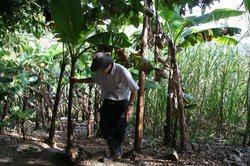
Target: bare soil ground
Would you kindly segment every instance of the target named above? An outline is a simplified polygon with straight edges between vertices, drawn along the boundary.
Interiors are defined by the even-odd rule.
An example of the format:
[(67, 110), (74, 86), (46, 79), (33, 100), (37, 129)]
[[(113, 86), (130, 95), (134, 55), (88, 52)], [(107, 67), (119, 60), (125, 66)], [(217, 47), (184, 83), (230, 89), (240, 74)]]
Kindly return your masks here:
[(153, 146), (145, 141), (141, 152), (133, 152), (133, 138), (129, 136), (126, 139), (124, 143), (124, 148), (125, 154), (124, 158), (118, 161), (106, 162), (99, 162), (98, 160), (108, 154), (105, 141), (101, 138), (94, 138), (88, 139), (76, 134), (75, 146), (79, 156), (76, 162), (72, 163), (67, 160), (65, 156), (65, 143), (66, 141), (64, 132), (57, 132), (56, 139), (57, 137), (57, 148), (51, 148), (43, 141), (46, 136), (46, 132), (41, 130), (39, 131), (34, 131), (24, 142), (20, 135), (14, 133), (6, 132), (0, 136), (0, 165), (3, 166), (69, 166), (73, 165), (98, 166), (104, 166), (108, 165), (112, 166), (128, 166), (133, 165), (144, 166), (148, 166), (152, 165), (157, 166), (185, 166), (189, 165), (198, 166), (229, 166), (233, 165), (244, 166), (250, 166), (250, 147), (234, 146), (228, 146), (217, 143), (213, 145), (193, 143), (194, 144), (189, 145), (187, 150), (174, 156), (173, 149), (168, 149), (159, 143)]

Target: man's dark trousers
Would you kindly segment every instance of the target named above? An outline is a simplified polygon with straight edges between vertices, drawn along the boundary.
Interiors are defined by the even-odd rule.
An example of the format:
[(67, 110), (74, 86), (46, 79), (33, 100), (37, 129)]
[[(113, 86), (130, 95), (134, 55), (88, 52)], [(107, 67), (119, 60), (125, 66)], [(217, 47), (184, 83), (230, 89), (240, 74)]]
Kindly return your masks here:
[(109, 148), (110, 153), (110, 157), (120, 157), (124, 154), (123, 153), (121, 146), (125, 136), (127, 125), (127, 121), (125, 115), (125, 111), (127, 107), (128, 103), (128, 101), (127, 100), (117, 101), (109, 100), (105, 99), (102, 106), (100, 110), (100, 128), (103, 136), (107, 141)]

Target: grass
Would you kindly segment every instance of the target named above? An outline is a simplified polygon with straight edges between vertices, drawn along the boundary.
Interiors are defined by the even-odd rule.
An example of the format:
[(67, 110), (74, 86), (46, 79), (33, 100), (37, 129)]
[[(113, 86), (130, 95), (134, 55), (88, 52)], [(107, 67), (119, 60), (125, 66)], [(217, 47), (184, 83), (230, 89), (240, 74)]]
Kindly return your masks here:
[[(208, 44), (198, 45), (196, 47), (188, 48), (179, 54), (178, 59), (179, 67), (184, 85), (185, 93), (192, 97), (192, 103), (197, 105), (194, 109), (188, 110), (190, 140), (207, 140), (209, 143), (214, 137), (225, 138), (230, 142), (237, 142), (236, 139), (241, 139), (240, 134), (235, 137), (235, 133), (238, 133), (246, 123), (246, 113), (245, 108), (248, 65), (249, 57), (243, 52), (238, 50), (237, 47), (220, 45), (215, 43), (206, 43)], [(146, 90), (145, 97), (145, 120), (144, 122), (146, 137), (158, 137), (163, 133), (162, 128), (165, 122), (167, 87), (167, 80), (163, 80), (164, 83), (160, 83), (160, 88)]]

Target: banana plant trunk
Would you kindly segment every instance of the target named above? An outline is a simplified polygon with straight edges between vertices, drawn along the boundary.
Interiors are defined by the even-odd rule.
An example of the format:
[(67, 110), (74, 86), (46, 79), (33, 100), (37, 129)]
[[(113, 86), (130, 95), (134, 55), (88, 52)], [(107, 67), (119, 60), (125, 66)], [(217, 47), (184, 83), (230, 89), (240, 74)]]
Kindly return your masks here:
[[(141, 70), (139, 72), (139, 86), (137, 102), (136, 115), (135, 134), (134, 148), (136, 151), (140, 151), (142, 143), (143, 131), (143, 127), (144, 111), (144, 107), (145, 101), (144, 97), (145, 81), (145, 72)], [(149, 16), (145, 13), (143, 23), (142, 39), (141, 48), (141, 56), (145, 58), (147, 47), (148, 27), (149, 23)], [(146, 4), (145, 6), (147, 6)]]
[[(25, 121), (25, 118), (21, 118), (20, 124), (21, 126), (21, 132), (23, 136), (23, 140), (25, 141), (26, 140), (26, 136), (25, 123), (24, 125)], [(27, 108), (28, 101), (28, 97), (25, 95), (23, 99), (22, 113), (23, 111), (24, 113)]]
[(60, 98), (61, 94), (62, 84), (63, 75), (65, 70), (66, 64), (65, 60), (64, 59), (61, 65), (61, 70), (58, 82), (57, 88), (56, 95), (55, 99), (52, 113), (52, 117), (50, 127), (49, 138), (48, 143), (50, 146), (54, 146), (55, 144), (55, 123), (57, 115), (59, 103), (60, 103)]
[(87, 130), (87, 136), (88, 138), (92, 138), (94, 135), (94, 111), (92, 105), (93, 105), (92, 100), (92, 93), (93, 85), (92, 84), (88, 85), (89, 87), (88, 103), (87, 123), (88, 123)]
[[(67, 118), (67, 141), (66, 154), (70, 161), (74, 161), (75, 157), (73, 146), (74, 142), (73, 129), (72, 116), (72, 112), (73, 94), (73, 85), (74, 85), (70, 80), (69, 93), (68, 103)], [(71, 55), (71, 60), (72, 58), (71, 65), (71, 70), (70, 77), (74, 77), (75, 73), (75, 67), (76, 59), (74, 55)]]
[(180, 149), (183, 150), (186, 148), (187, 140), (187, 126), (185, 120), (184, 108), (182, 87), (180, 81), (180, 75), (176, 59), (176, 48), (174, 44), (170, 41), (169, 42), (168, 50), (169, 52), (170, 60), (170, 64), (169, 81), (168, 86), (169, 84), (167, 103), (166, 121), (165, 136), (165, 143), (168, 145), (172, 145), (174, 148), (177, 141), (176, 134), (177, 132), (176, 121), (178, 122), (178, 126), (180, 134)]

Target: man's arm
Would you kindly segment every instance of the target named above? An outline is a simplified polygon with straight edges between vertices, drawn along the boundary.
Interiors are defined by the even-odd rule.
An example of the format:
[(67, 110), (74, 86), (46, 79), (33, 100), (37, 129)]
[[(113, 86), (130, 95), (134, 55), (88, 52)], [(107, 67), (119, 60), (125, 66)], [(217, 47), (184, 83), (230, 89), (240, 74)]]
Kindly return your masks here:
[(129, 98), (128, 104), (129, 106), (133, 106), (134, 101), (136, 97), (137, 91), (132, 91), (130, 95), (130, 100)]
[(132, 113), (133, 104), (136, 97), (137, 91), (132, 91), (130, 95), (129, 102), (128, 100), (128, 105), (127, 109), (125, 113), (126, 115), (126, 119), (129, 119)]
[(94, 80), (90, 77), (82, 79), (77, 79), (73, 77), (69, 79), (71, 80), (69, 81), (72, 81), (74, 83), (94, 83)]

